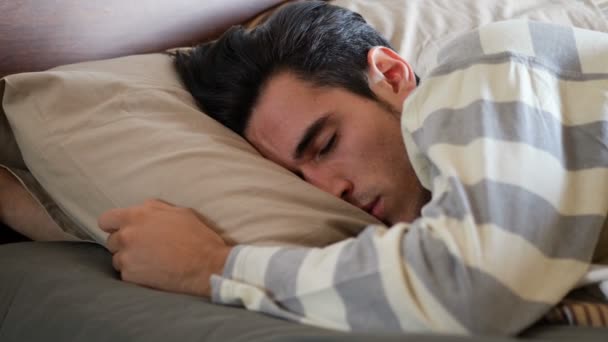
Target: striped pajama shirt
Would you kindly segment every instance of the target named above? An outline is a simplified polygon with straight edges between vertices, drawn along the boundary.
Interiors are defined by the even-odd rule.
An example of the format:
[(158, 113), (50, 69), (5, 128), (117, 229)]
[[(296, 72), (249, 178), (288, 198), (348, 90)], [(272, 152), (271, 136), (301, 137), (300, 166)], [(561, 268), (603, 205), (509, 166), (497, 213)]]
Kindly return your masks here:
[(403, 104), (402, 129), (409, 157), (423, 186), (432, 192), (432, 200), (423, 208), (421, 217), (413, 222), (399, 223), (391, 227), (369, 226), (359, 236), (322, 248), (236, 246), (229, 257), (222, 276), (212, 276), (213, 302), (240, 306), (298, 322), (339, 330), (388, 333), (417, 332), (516, 334), (542, 317), (584, 278), (590, 266), (608, 248), (605, 225), (608, 208), (608, 34), (527, 21), (512, 21), (492, 24), (466, 34), (447, 44), (439, 54), (438, 65)]

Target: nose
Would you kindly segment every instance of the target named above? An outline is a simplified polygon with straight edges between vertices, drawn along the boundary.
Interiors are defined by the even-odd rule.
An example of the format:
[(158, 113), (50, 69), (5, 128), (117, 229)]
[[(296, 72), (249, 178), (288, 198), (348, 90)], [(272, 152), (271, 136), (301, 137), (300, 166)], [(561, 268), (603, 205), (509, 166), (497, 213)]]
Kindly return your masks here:
[(305, 181), (306, 181), (318, 188), (333, 195), (346, 201), (350, 200), (355, 185), (346, 177), (333, 170), (327, 168), (309, 167), (303, 167), (301, 172)]

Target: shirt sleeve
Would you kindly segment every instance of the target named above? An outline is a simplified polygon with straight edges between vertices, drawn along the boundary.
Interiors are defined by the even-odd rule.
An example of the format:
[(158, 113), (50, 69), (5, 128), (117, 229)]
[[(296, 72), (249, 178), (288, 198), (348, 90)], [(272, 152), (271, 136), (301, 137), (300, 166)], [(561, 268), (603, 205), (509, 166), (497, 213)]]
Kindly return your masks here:
[[(237, 246), (230, 256), (223, 277), (213, 277), (213, 302), (235, 305), (302, 323), (346, 331), (389, 332), (422, 332), (514, 334), (536, 321), (568, 292), (586, 272), (597, 235), (593, 227), (565, 239), (563, 226), (553, 224), (558, 217), (541, 217), (546, 224), (531, 221), (521, 229), (535, 232), (528, 235), (497, 228), (492, 222), (480, 223), (471, 215), (455, 218), (440, 212), (453, 193), (463, 203), (478, 207), (485, 198), (475, 197), (456, 187), (434, 198), (425, 209), (426, 216), (410, 224), (399, 224), (390, 228), (372, 225), (357, 237), (322, 248), (289, 248)], [(521, 206), (514, 205), (504, 215), (508, 217), (529, 209), (525, 200)]]

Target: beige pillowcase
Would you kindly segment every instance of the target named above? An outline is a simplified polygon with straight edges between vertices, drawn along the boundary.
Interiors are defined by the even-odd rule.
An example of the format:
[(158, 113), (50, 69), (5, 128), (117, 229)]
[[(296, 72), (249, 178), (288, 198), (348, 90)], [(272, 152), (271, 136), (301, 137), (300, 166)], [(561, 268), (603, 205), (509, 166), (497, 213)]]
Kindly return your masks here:
[(3, 107), (27, 167), (60, 208), (84, 233), (100, 243), (105, 243), (106, 234), (97, 227), (96, 219), (104, 210), (138, 204), (148, 198), (161, 198), (181, 206), (192, 207), (208, 218), (227, 240), (238, 243), (259, 244), (275, 243), (320, 246), (357, 234), (366, 224), (379, 223), (365, 212), (311, 186), (289, 172), (263, 158), (243, 139), (199, 111), (189, 93), (182, 87), (172, 67), (171, 58), (163, 54), (150, 54), (64, 66), (44, 72), (19, 74), (5, 77)]

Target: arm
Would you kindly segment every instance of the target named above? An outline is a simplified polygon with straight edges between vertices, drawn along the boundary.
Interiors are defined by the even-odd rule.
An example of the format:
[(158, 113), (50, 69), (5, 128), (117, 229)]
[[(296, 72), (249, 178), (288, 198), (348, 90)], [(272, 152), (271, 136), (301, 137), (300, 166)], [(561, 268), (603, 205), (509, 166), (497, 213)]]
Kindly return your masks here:
[[(535, 221), (532, 214), (529, 224), (520, 231), (510, 231), (484, 220), (483, 214), (456, 219), (442, 209), (454, 197), (464, 193), (455, 191), (438, 196), (423, 210), (428, 215), (410, 224), (399, 224), (388, 230), (378, 227), (370, 227), (358, 237), (321, 249), (289, 249), (250, 247), (236, 247), (230, 256), (222, 277), (213, 277), (213, 298), (215, 302), (243, 305), (252, 310), (260, 311), (305, 323), (343, 330), (366, 331), (431, 331), (449, 333), (485, 333), (514, 334), (536, 321), (572, 289), (587, 269), (597, 238), (595, 225), (587, 231), (583, 226), (576, 236), (564, 237), (565, 229), (550, 218), (545, 225)], [(510, 201), (501, 201), (497, 191), (494, 202), (504, 202), (506, 215), (526, 215), (531, 209), (523, 207), (530, 202), (521, 201), (522, 206), (517, 206), (518, 198), (510, 194)], [(487, 199), (471, 195), (460, 199), (465, 203), (476, 203)], [(544, 208), (534, 207), (538, 212)]]
[(176, 206), (160, 200), (148, 200), (141, 205), (128, 208), (118, 208), (107, 211), (99, 217), (99, 227), (109, 233), (106, 246), (113, 255), (112, 261), (115, 269), (119, 271), (122, 280), (167, 291), (209, 297), (211, 292), (209, 279), (212, 274), (221, 274), (224, 264), (231, 249), (209, 226), (202, 217), (193, 210)]
[[(334, 329), (374, 332), (431, 331), (447, 333), (489, 333), (514, 334), (536, 321), (572, 289), (587, 270), (603, 217), (565, 216), (526, 199), (527, 192), (518, 192), (507, 186), (497, 188), (469, 186), (452, 182), (438, 186), (430, 204), (423, 209), (423, 217), (410, 224), (399, 224), (391, 228), (368, 227), (360, 236), (320, 249), (239, 246), (229, 248), (193, 210), (174, 207), (163, 202), (149, 201), (139, 207), (111, 210), (100, 217), (100, 227), (109, 232), (108, 247), (113, 254), (113, 262), (124, 280), (169, 291), (212, 297), (215, 302), (238, 305), (295, 321)], [(454, 210), (458, 203), (470, 205), (475, 211)]]
[(73, 238), (61, 230), (61, 229), (46, 212), (42, 206), (8, 170), (0, 166), (0, 222), (10, 227), (19, 233), (33, 240), (40, 241), (73, 240)]

